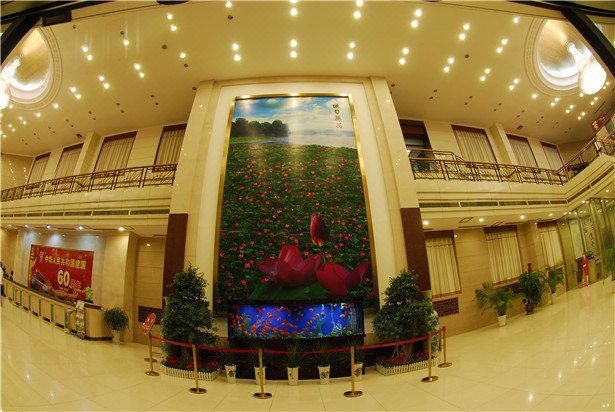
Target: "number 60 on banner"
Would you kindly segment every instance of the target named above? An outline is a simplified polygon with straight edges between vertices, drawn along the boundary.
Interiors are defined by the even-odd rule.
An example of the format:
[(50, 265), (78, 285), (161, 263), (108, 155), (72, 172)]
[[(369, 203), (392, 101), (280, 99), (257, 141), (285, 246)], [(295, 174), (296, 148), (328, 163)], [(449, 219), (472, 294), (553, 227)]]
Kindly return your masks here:
[(68, 287), (70, 283), (70, 273), (67, 271), (59, 270), (58, 273), (57, 277), (57, 281), (60, 286), (63, 286)]

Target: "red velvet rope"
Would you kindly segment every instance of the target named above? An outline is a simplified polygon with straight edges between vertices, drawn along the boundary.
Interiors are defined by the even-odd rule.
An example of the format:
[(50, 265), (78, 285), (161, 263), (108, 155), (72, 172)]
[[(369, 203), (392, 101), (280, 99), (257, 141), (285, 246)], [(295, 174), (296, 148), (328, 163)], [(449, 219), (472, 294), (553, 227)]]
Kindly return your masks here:
[[(401, 345), (429, 339), (429, 335), (428, 335), (407, 340), (360, 346), (356, 346), (354, 350), (362, 350), (374, 348), (378, 348)], [(196, 347), (203, 350), (208, 350), (220, 352), (249, 353), (258, 353), (258, 350), (252, 349), (243, 349), (221, 348), (209, 346), (199, 346)], [(306, 354), (331, 353), (349, 351), (351, 347), (342, 347), (344, 348), (322, 349), (324, 350), (304, 351), (299, 353)], [(151, 338), (164, 342), (179, 346), (187, 347), (191, 347), (192, 345), (184, 343), (168, 340), (155, 335), (151, 335)], [(292, 354), (298, 352), (278, 350), (263, 349), (263, 353), (274, 354)], [(445, 331), (445, 325), (443, 327), (431, 334), (432, 337)]]

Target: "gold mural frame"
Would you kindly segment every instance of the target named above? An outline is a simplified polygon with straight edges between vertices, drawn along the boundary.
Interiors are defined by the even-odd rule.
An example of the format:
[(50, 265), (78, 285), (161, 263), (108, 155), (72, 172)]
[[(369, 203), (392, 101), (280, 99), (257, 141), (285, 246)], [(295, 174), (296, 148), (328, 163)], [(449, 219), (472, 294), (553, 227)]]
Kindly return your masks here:
[(377, 262), (375, 250), (373, 225), (365, 167), (363, 151), (357, 120), (352, 93), (274, 93), (272, 94), (261, 94), (234, 96), (230, 105), (225, 134), (224, 150), (222, 155), (220, 179), (218, 183), (218, 199), (216, 211), (215, 240), (214, 245), (213, 280), (213, 299), (212, 306), (214, 313), (219, 314), (217, 300), (219, 296), (218, 284), (219, 278), (220, 229), (221, 225), (223, 195), (230, 140), (231, 129), (236, 102), (242, 100), (272, 98), (311, 97), (337, 97), (348, 98), (358, 159), (365, 204), (369, 239), (373, 289), (376, 297), (374, 301), (376, 307), (379, 307), (379, 297)]

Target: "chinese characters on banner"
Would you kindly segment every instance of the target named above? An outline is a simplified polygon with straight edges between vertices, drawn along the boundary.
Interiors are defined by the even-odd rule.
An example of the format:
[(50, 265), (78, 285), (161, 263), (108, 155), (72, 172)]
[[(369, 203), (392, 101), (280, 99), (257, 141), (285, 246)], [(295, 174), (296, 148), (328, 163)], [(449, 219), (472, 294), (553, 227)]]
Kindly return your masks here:
[(95, 253), (88, 251), (73, 250), (33, 245), (30, 252), (28, 286), (43, 293), (63, 299), (70, 299), (85, 300), (85, 289), (91, 286), (93, 259)]

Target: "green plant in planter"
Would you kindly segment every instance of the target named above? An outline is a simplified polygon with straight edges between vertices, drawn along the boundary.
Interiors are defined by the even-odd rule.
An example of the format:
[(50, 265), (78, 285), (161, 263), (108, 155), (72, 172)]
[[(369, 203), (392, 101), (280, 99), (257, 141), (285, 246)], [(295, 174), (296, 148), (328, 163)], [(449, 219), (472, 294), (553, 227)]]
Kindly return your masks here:
[(314, 359), (318, 366), (330, 366), (333, 360), (334, 352), (325, 352), (331, 348), (330, 344), (325, 340), (320, 340), (315, 344), (314, 350), (319, 352), (314, 354)]
[(606, 250), (605, 255), (606, 267), (608, 272), (615, 278), (615, 243), (611, 248)]
[[(214, 319), (213, 313), (209, 308), (209, 303), (206, 298), (205, 291), (207, 282), (194, 266), (189, 265), (187, 269), (175, 275), (171, 286), (173, 290), (164, 308), (161, 324), (161, 334), (166, 339), (175, 341), (200, 345), (212, 345), (216, 342)], [(191, 348), (181, 347), (164, 344), (163, 347), (167, 358), (174, 359), (180, 359), (180, 366), (185, 368), (192, 359)]]
[(562, 284), (563, 286), (564, 282), (563, 268), (561, 267), (546, 267), (546, 273), (547, 271), (546, 280), (551, 293), (556, 293), (557, 285)]
[(532, 313), (536, 305), (540, 302), (542, 294), (545, 289), (546, 284), (545, 279), (546, 277), (544, 273), (539, 271), (528, 268), (528, 270), (520, 275), (518, 280), (519, 284), (519, 290), (524, 299), (523, 300), (526, 306), (526, 312), (528, 315)]
[[(237, 354), (238, 353), (224, 350), (219, 352), (219, 358), (223, 365), (236, 365), (236, 360)], [(231, 341), (226, 340), (223, 345), (221, 345), (223, 349), (235, 349), (235, 344)]]
[[(427, 335), (431, 331), (430, 318), (434, 310), (431, 300), (424, 298), (419, 290), (416, 274), (404, 269), (396, 277), (392, 278), (389, 285), (385, 291), (385, 302), (376, 315), (373, 321), (374, 330), (379, 340), (405, 340)], [(413, 351), (411, 345), (399, 345), (394, 348), (393, 357), (403, 354), (409, 354)]]
[(127, 328), (129, 323), (129, 319), (127, 314), (121, 307), (115, 307), (110, 309), (105, 310), (103, 316), (104, 322), (108, 325), (110, 329), (122, 332)]
[(478, 302), (479, 308), (485, 311), (488, 309), (492, 309), (496, 312), (498, 317), (506, 315), (507, 312), (512, 306), (514, 295), (513, 291), (507, 287), (494, 288), (492, 282), (484, 282), (481, 289), (475, 289), (475, 294)]
[(299, 367), (303, 362), (305, 356), (303, 348), (301, 344), (297, 342), (287, 345), (286, 351), (290, 353), (285, 354), (285, 365), (290, 368)]

